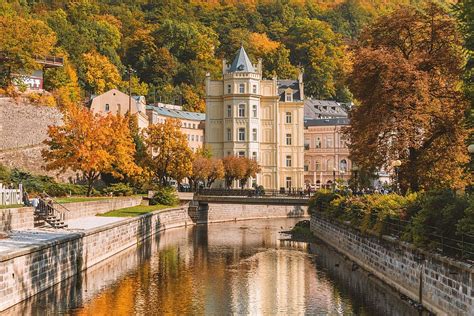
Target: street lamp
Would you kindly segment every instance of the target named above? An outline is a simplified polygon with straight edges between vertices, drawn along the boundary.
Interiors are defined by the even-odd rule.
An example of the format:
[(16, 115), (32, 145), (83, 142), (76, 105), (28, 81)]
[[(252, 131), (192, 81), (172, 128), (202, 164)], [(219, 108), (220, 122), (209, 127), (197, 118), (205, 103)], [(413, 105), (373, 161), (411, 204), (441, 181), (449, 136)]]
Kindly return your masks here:
[(395, 174), (395, 189), (396, 193), (399, 193), (399, 168), (401, 165), (402, 164), (400, 160), (394, 160), (391, 162), (391, 166), (394, 168)]
[(128, 90), (129, 96), (129, 114), (131, 114), (131, 97), (132, 99), (131, 92), (131, 83), (132, 75), (137, 72), (133, 69), (132, 69), (130, 65), (129, 65), (127, 69), (124, 71), (128, 74), (129, 84)]
[(335, 168), (333, 168), (333, 191), (335, 191), (336, 187), (336, 173), (337, 169)]
[(474, 144), (470, 144), (468, 147), (468, 151), (470, 154), (474, 154)]

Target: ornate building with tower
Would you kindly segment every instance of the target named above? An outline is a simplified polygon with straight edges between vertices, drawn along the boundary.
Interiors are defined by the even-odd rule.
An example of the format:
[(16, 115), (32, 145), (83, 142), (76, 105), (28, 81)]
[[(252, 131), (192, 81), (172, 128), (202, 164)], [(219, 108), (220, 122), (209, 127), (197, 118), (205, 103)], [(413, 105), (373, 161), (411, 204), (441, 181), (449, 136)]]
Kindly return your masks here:
[(206, 79), (206, 143), (209, 147), (214, 157), (221, 158), (231, 155), (242, 156), (257, 160), (262, 170), (253, 181), (249, 181), (249, 185), (255, 184), (262, 185), (267, 189), (296, 188), (303, 188), (304, 184), (303, 168), (304, 164), (304, 96), (302, 74), (295, 80), (279, 80), (275, 78), (268, 80), (262, 78), (262, 63), (260, 59), (257, 65), (252, 63), (242, 46), (230, 65), (223, 59), (223, 75), (221, 80), (211, 80), (209, 74)]

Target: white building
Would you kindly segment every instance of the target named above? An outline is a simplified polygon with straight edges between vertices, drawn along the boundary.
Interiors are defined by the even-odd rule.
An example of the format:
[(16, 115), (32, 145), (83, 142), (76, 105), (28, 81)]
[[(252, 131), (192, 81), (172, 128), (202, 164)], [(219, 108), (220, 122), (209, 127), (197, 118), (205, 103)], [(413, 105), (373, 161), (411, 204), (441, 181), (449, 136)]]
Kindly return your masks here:
[(222, 158), (229, 155), (243, 156), (257, 160), (262, 170), (254, 182), (268, 189), (293, 188), (302, 188), (304, 183), (303, 168), (303, 141), (304, 119), (303, 101), (304, 97), (302, 75), (296, 80), (278, 80), (274, 78), (270, 80), (262, 79), (262, 63), (252, 64), (243, 47), (241, 47), (230, 66), (223, 60), (223, 80), (211, 80), (209, 75), (206, 80), (206, 142), (211, 150), (214, 157)]

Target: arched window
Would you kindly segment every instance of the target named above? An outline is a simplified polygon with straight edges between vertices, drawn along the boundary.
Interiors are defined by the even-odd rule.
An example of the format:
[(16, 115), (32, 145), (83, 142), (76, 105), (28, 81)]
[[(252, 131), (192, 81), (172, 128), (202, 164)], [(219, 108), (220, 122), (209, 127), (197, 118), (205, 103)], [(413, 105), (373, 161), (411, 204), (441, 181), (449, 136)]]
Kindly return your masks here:
[(340, 162), (340, 170), (345, 172), (346, 170), (347, 172), (347, 161), (344, 159), (343, 158)]

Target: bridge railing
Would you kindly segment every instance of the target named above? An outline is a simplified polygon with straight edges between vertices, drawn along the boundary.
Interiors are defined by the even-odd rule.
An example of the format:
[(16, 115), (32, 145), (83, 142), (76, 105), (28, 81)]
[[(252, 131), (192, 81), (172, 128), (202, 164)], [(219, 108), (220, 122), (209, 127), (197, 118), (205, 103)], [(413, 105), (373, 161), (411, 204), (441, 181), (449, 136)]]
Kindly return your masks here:
[(313, 192), (306, 190), (291, 189), (279, 190), (274, 190), (242, 189), (218, 189), (202, 188), (197, 190), (196, 195), (207, 196), (235, 197), (253, 197), (257, 198), (259, 197), (266, 198), (264, 197), (283, 198), (308, 199), (315, 194)]

